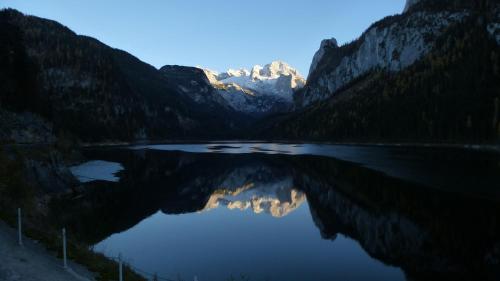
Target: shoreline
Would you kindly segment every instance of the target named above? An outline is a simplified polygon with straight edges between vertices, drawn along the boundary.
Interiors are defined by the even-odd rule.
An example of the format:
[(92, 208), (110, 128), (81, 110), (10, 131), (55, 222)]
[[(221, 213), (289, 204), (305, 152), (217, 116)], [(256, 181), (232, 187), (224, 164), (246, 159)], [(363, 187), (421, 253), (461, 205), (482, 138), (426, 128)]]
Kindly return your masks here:
[(110, 142), (88, 143), (84, 143), (77, 147), (82, 148), (114, 147), (133, 146), (137, 146), (183, 144), (187, 145), (192, 144), (215, 144), (219, 143), (224, 144), (247, 143), (267, 143), (290, 144), (313, 144), (320, 145), (343, 146), (374, 147), (391, 147), (414, 148), (448, 148), (472, 150), (487, 152), (500, 153), (500, 143), (439, 143), (397, 142), (393, 143), (373, 142), (331, 142), (309, 141), (277, 140), (206, 140), (170, 140), (166, 141), (138, 142)]
[(43, 281), (48, 279), (52, 281), (95, 281), (95, 275), (84, 266), (68, 259), (68, 268), (63, 268), (63, 261), (53, 252), (47, 250), (44, 244), (23, 235), (23, 246), (19, 246), (17, 240), (17, 233), (15, 229), (10, 226), (5, 222), (0, 220), (0, 243), (3, 253), (0, 257), (0, 279), (8, 281), (21, 280)]

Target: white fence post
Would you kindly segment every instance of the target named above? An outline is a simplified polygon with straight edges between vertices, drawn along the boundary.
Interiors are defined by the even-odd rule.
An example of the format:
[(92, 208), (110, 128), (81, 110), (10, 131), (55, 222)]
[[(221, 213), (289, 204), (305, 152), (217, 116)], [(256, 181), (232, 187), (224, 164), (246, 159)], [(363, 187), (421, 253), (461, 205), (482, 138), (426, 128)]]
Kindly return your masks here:
[(119, 281), (123, 281), (123, 266), (121, 254), (119, 254)]
[(21, 208), (18, 208), (17, 212), (18, 214), (18, 240), (19, 246), (23, 246), (22, 233), (22, 217)]
[(66, 229), (64, 228), (62, 229), (63, 243), (63, 258), (64, 268), (66, 269), (68, 268), (67, 263), (67, 258), (66, 235)]

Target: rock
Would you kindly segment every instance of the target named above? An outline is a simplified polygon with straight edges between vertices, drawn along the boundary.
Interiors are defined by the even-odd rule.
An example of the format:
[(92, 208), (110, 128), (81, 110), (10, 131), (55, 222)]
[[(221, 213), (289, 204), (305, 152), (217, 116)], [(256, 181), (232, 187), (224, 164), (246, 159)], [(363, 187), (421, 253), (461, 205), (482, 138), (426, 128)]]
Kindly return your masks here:
[(404, 12), (406, 12), (414, 5), (421, 1), (422, 0), (407, 0), (406, 3), (404, 10)]
[(307, 86), (296, 98), (300, 106), (306, 106), (314, 102), (326, 99), (332, 95), (338, 90), (357, 78), (375, 69), (386, 69), (390, 71), (398, 71), (409, 66), (432, 50), (433, 44), (432, 38), (436, 38), (445, 31), (448, 26), (461, 21), (468, 15), (468, 11), (453, 12), (440, 11), (436, 12), (417, 12), (404, 16), (399, 16), (380, 21), (367, 30), (359, 39), (345, 46), (338, 47), (333, 39), (323, 41), (319, 50), (314, 57), (308, 79)]
[(312, 61), (309, 72), (309, 75), (316, 70), (316, 68), (318, 64), (321, 60), (327, 49), (339, 48), (338, 47), (337, 41), (334, 37), (330, 39), (326, 39), (321, 42), (320, 48), (315, 54)]

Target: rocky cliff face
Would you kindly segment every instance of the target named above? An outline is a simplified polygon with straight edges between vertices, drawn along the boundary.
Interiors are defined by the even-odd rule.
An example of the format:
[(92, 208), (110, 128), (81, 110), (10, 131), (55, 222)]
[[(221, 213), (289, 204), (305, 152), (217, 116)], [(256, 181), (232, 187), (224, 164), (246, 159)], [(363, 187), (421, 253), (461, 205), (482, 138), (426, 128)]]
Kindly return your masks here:
[(167, 65), (160, 68), (160, 71), (164, 76), (169, 86), (173, 88), (176, 88), (179, 93), (184, 95), (200, 106), (205, 110), (215, 111), (218, 110), (231, 110), (230, 106), (224, 98), (220, 96), (214, 88), (203, 70), (194, 67), (190, 67), (173, 65)]
[(279, 120), (270, 120), (264, 130), (266, 136), (273, 136), (281, 139), (289, 138), (360, 142), (473, 142), (498, 141), (500, 137), (500, 114), (498, 109), (500, 98), (500, 75), (498, 70), (500, 66), (499, 15), (500, 0), (467, 1), (422, 1), (411, 3), (406, 13), (384, 19), (370, 27), (358, 40), (343, 46), (338, 46), (335, 40), (325, 40), (314, 58), (306, 86), (295, 95), (299, 110)]
[(487, 25), (487, 30), (490, 35), (497, 41), (498, 45), (500, 45), (500, 5), (497, 5), (491, 12), (491, 17), (490, 21)]
[[(417, 10), (405, 14), (387, 18), (373, 25), (357, 40), (349, 44), (339, 47), (335, 39), (325, 40), (321, 43), (321, 47), (313, 58), (306, 88), (296, 96), (300, 106), (306, 106), (314, 102), (326, 99), (351, 82), (365, 74), (376, 69), (385, 69), (389, 71), (398, 71), (411, 65), (432, 50), (435, 40), (450, 26), (460, 22), (470, 13), (465, 10), (439, 11), (429, 11)], [(408, 9), (419, 1), (408, 1), (407, 5)]]

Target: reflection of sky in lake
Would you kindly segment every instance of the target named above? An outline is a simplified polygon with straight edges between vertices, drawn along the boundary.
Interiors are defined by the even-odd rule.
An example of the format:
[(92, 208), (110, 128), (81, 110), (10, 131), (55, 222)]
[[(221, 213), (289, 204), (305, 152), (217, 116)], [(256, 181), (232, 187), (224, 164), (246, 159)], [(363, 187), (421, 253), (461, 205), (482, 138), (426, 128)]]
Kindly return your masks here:
[[(179, 151), (194, 153), (209, 153), (242, 154), (254, 153), (296, 155), (304, 155), (330, 157), (354, 163), (396, 178), (407, 180), (415, 183), (448, 191), (470, 192), (470, 186), (474, 186), (474, 196), (491, 197), (500, 199), (500, 195), (496, 186), (492, 186), (491, 182), (500, 182), (500, 169), (493, 169), (495, 164), (500, 168), (500, 155), (498, 146), (431, 146), (423, 145), (419, 146), (403, 145), (343, 145), (304, 143), (291, 144), (287, 143), (235, 142), (213, 142), (202, 144), (177, 144), (143, 145), (128, 147), (137, 151), (152, 150)], [(483, 158), (488, 154), (488, 162)], [(460, 171), (460, 177), (457, 176), (457, 171)]]
[[(405, 268), (433, 268), (438, 262), (446, 272), (450, 262), (463, 269), (462, 256), (456, 256), (455, 245), (489, 253), (497, 245), (494, 239), (483, 249), (484, 240), (467, 231), (477, 222), (462, 218), (484, 217), (482, 200), (472, 198), (488, 195), (488, 201), (498, 194), (500, 155), (476, 153), (461, 149), (323, 145), (309, 144), (210, 143), (190, 145), (164, 145), (121, 148), (117, 150), (96, 150), (93, 159), (103, 159), (123, 164), (122, 180), (117, 185), (134, 186), (132, 190), (119, 193), (126, 202), (104, 221), (131, 215), (128, 211), (136, 210), (140, 217), (117, 224), (114, 231), (130, 228), (120, 233), (109, 232), (98, 238), (103, 240), (94, 247), (98, 251), (115, 257), (120, 253), (137, 268), (174, 279), (179, 276), (186, 280), (229, 280), (230, 275), (244, 274), (254, 280), (405, 280), (401, 269), (385, 265), (379, 261), (389, 261)], [(444, 192), (417, 185), (409, 181), (426, 182), (451, 192)], [(264, 155), (260, 153), (312, 154), (330, 157)], [(463, 239), (447, 241), (446, 237), (462, 228)], [(405, 212), (417, 212), (423, 218), (418, 223), (408, 219)], [(374, 169), (367, 169), (330, 158), (346, 159)], [(466, 262), (483, 260), (466, 256), (471, 251), (457, 250), (464, 253)], [(378, 170), (405, 180), (395, 180), (371, 170)], [(491, 229), (490, 220), (481, 220), (483, 229)], [(361, 248), (359, 242), (376, 258), (372, 258)], [(463, 214), (461, 206), (471, 206)], [(481, 241), (475, 249), (474, 241)], [(463, 196), (467, 192), (475, 197)], [(414, 278), (411, 270), (406, 273)], [(406, 204), (413, 207), (407, 211)], [(454, 212), (440, 212), (450, 209)]]
[(180, 151), (198, 153), (206, 153), (210, 152), (221, 153), (235, 153), (239, 154), (244, 153), (256, 153), (279, 154), (285, 154), (298, 155), (302, 154), (323, 155), (328, 152), (332, 145), (314, 144), (295, 144), (273, 143), (246, 142), (244, 143), (220, 142), (213, 142), (215, 143), (201, 144), (171, 144), (149, 145), (140, 145), (132, 147), (134, 149), (152, 149), (157, 150)]
[(160, 212), (144, 220), (134, 227), (124, 232), (113, 235), (95, 246), (95, 249), (108, 255), (116, 256), (120, 253), (135, 266), (149, 272), (156, 272), (162, 276), (174, 278), (178, 274), (186, 280), (192, 280), (196, 275), (200, 281), (227, 280), (232, 273), (235, 277), (245, 273), (252, 280), (274, 280), (278, 281), (309, 280), (321, 281), (325, 280), (405, 280), (400, 269), (387, 266), (376, 260), (369, 257), (355, 241), (341, 236), (334, 241), (322, 239), (318, 229), (314, 224), (306, 202), (294, 211), (281, 218), (224, 208), (217, 208), (207, 212), (200, 212), (181, 215), (166, 215)]
[(70, 167), (71, 173), (81, 182), (89, 182), (99, 180), (115, 182), (119, 181), (119, 178), (115, 174), (124, 169), (120, 163), (98, 160), (89, 161), (76, 166)]

